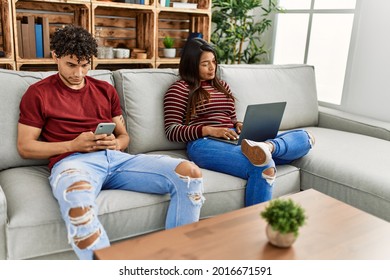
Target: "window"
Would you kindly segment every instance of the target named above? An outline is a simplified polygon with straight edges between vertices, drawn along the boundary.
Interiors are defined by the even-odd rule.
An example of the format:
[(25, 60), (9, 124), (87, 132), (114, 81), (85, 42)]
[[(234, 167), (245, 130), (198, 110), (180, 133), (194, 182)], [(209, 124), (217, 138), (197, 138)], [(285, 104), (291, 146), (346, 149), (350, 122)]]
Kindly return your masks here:
[(275, 40), (273, 52), (273, 64), (303, 63), (314, 65), (316, 73), (318, 100), (339, 105), (341, 101), (349, 48), (351, 36), (356, 3), (356, 0), (280, 0), (279, 4), (285, 11), (278, 14), (276, 20), (276, 25)]

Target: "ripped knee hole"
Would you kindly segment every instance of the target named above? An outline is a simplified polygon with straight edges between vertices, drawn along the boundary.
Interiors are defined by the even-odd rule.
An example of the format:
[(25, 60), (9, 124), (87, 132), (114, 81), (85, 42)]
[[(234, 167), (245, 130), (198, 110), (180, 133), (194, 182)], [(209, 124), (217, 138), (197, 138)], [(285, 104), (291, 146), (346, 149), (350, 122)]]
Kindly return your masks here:
[(61, 172), (60, 174), (62, 175), (66, 173), (68, 173), (69, 174), (78, 172), (78, 170), (76, 169), (70, 168), (68, 169), (67, 169)]
[[(90, 206), (88, 207), (80, 207), (72, 208), (69, 210), (69, 214), (71, 223), (75, 226), (81, 226), (90, 223), (93, 219), (93, 215), (94, 215), (91, 207)], [(88, 235), (81, 237), (76, 236), (73, 239), (76, 246), (81, 249), (84, 249), (92, 245), (100, 236), (100, 230), (98, 230)]]
[(101, 234), (100, 230), (98, 230), (86, 236), (80, 237), (74, 237), (74, 242), (76, 246), (80, 249), (85, 249), (92, 245), (93, 243), (97, 241)]
[(273, 167), (272, 167), (265, 169), (263, 172), (263, 174), (271, 177), (275, 176), (275, 168)]
[(189, 197), (192, 201), (197, 202), (202, 200), (202, 195), (198, 194), (190, 194)]
[(91, 208), (90, 206), (88, 207), (79, 207), (71, 208), (69, 211), (69, 216), (72, 224), (76, 226), (83, 225), (84, 225), (91, 221), (93, 217), (93, 211), (92, 213)]
[(90, 183), (85, 181), (80, 181), (75, 183), (66, 189), (66, 192), (71, 192), (77, 190), (88, 190), (92, 189), (92, 187)]

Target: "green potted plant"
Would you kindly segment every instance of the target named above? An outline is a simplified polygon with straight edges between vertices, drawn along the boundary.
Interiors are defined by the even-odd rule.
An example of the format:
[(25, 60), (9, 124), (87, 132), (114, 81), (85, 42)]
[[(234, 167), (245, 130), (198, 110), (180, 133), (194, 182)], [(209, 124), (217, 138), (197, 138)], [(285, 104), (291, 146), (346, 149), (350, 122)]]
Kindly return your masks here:
[(174, 44), (174, 39), (169, 36), (165, 36), (163, 40), (163, 44), (165, 48), (164, 47), (163, 54), (164, 52), (164, 57), (170, 58), (174, 58), (176, 55), (176, 50), (177, 49), (173, 48)]
[[(272, 26), (272, 14), (280, 10), (277, 0), (267, 0), (265, 5), (262, 0), (213, 0), (212, 21), (215, 27), (211, 36), (211, 40), (216, 50), (218, 62), (228, 64), (237, 64), (244, 63), (249, 64), (263, 62), (268, 62), (268, 50), (263, 42), (264, 33)], [(261, 13), (257, 16), (253, 13), (255, 9)]]
[(261, 217), (265, 219), (268, 224), (266, 228), (266, 233), (270, 243), (276, 246), (281, 247), (288, 247), (292, 245), (295, 241), (298, 236), (299, 232), (299, 228), (304, 225), (307, 218), (305, 211), (300, 205), (296, 203), (291, 199), (275, 199), (271, 200), (264, 210), (260, 213)]

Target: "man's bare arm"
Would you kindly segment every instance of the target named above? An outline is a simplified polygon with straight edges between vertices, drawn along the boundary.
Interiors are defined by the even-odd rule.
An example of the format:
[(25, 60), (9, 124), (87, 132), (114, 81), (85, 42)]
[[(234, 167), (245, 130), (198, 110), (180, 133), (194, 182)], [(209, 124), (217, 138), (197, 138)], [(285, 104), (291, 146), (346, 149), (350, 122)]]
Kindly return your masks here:
[(114, 117), (112, 121), (116, 123), (116, 128), (114, 133), (115, 133), (118, 144), (117, 150), (122, 150), (126, 149), (129, 144), (130, 140), (130, 138), (127, 132), (123, 116), (121, 115), (117, 117)]
[(47, 159), (53, 156), (69, 152), (90, 152), (96, 150), (96, 141), (105, 137), (100, 135), (95, 135), (91, 132), (84, 132), (74, 139), (75, 140), (60, 142), (46, 142), (38, 140), (42, 129), (18, 123), (18, 127), (17, 148), (19, 153), (23, 158), (40, 159)]

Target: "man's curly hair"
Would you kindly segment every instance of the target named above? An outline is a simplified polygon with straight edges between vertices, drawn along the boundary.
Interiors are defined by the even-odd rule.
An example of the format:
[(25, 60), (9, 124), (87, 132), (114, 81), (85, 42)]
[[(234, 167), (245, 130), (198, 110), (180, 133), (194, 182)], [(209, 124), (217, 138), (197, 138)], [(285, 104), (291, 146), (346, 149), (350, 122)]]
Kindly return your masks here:
[(54, 34), (51, 40), (51, 50), (54, 50), (56, 57), (58, 58), (69, 55), (76, 56), (79, 62), (82, 60), (86, 60), (90, 62), (92, 57), (97, 55), (97, 42), (93, 37), (88, 31), (81, 27), (72, 25), (69, 25), (65, 27), (57, 30)]

